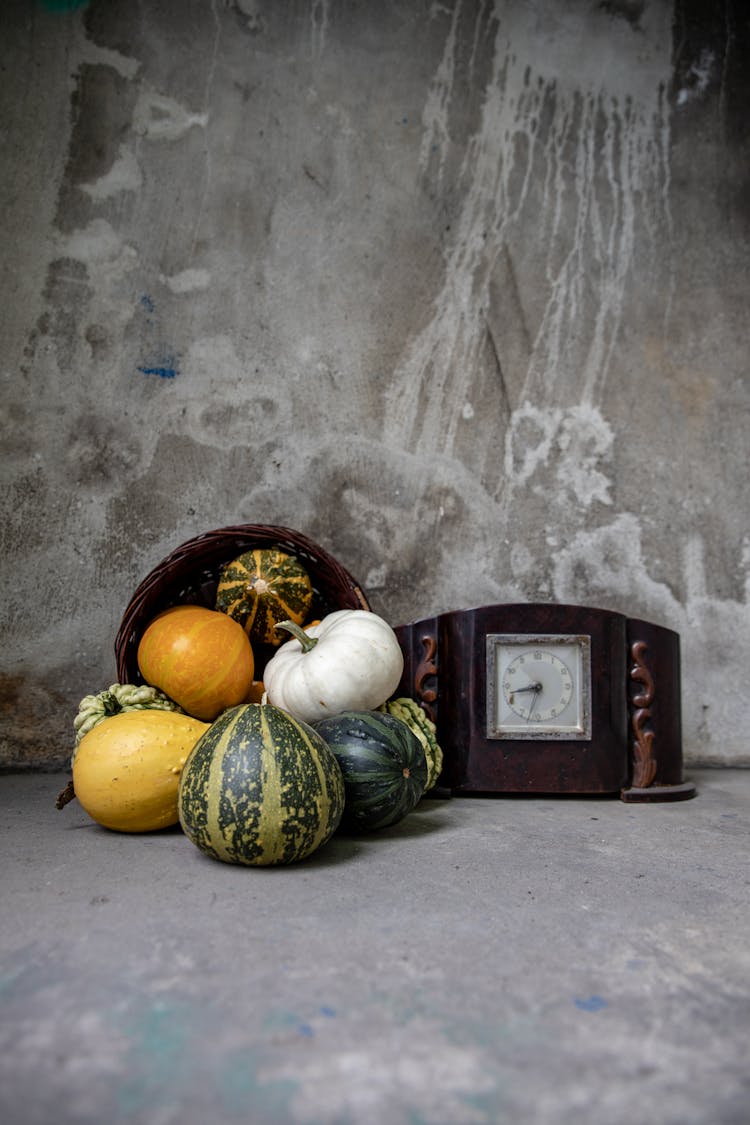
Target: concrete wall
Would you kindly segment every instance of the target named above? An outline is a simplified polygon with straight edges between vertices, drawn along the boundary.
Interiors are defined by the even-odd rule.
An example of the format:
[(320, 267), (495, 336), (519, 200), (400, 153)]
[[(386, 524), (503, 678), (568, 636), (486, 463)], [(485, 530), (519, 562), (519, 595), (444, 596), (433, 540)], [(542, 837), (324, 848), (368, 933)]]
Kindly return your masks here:
[(338, 0), (93, 0), (86, 6), (6, 0), (2, 16), (2, 362), (5, 459), (2, 534), (5, 641), (2, 647), (4, 766), (64, 764), (78, 698), (114, 680), (113, 637), (135, 584), (174, 547), (199, 532), (236, 522), (282, 523), (302, 531), (342, 560), (366, 588), (375, 608), (395, 624), (446, 609), (510, 600), (571, 600), (648, 617), (681, 632), (686, 762), (750, 763), (744, 728), (750, 661), (748, 479), (748, 27), (743, 5), (655, 0), (476, 0), (357, 2)]

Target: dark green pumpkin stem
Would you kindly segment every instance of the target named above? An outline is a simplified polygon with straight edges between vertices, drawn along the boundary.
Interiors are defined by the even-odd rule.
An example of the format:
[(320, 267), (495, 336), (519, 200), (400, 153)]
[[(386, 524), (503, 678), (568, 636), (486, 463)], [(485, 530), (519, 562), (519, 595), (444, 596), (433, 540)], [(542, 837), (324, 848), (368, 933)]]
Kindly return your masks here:
[(318, 638), (310, 636), (298, 625), (291, 621), (287, 620), (274, 625), (275, 629), (284, 629), (293, 635), (299, 642), (304, 652), (308, 652), (312, 650), (318, 642)]

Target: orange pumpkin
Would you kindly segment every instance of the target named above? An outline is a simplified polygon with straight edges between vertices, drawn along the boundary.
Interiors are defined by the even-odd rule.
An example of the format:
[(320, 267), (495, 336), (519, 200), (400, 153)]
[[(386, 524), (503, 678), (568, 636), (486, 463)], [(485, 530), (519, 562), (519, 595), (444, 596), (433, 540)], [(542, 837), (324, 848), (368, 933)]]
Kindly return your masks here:
[(242, 703), (253, 683), (254, 655), (247, 635), (240, 624), (222, 612), (194, 605), (182, 605), (166, 610), (151, 621), (144, 632), (138, 647), (137, 658), (140, 672), (147, 683), (160, 689), (193, 717), (210, 722), (228, 707)]

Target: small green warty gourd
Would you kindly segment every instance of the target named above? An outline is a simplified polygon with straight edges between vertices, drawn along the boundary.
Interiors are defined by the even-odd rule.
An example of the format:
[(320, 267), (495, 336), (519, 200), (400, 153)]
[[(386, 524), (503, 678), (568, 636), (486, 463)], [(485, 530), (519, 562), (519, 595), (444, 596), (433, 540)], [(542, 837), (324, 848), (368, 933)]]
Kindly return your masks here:
[(428, 717), (422, 707), (413, 699), (406, 697), (399, 697), (385, 702), (379, 709), (405, 723), (419, 739), (423, 746), (427, 762), (428, 774), (425, 791), (434, 787), (440, 775), (443, 765), (443, 752), (436, 739), (436, 726)]
[(124, 711), (154, 709), (184, 714), (183, 710), (161, 691), (151, 686), (114, 683), (107, 690), (85, 696), (79, 704), (78, 712), (73, 721), (75, 737), (74, 759), (77, 747), (83, 737), (98, 724), (108, 718)]

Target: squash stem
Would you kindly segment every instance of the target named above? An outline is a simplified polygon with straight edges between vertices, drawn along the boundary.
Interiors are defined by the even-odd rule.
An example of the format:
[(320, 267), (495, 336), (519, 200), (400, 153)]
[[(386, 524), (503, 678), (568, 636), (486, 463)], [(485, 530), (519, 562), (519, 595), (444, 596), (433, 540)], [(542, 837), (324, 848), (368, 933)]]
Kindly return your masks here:
[(71, 778), (65, 787), (58, 795), (55, 803), (58, 810), (61, 810), (75, 798), (75, 795), (73, 779)]
[(299, 625), (289, 620), (275, 624), (275, 629), (284, 629), (293, 635), (299, 642), (304, 652), (308, 652), (312, 650), (318, 642), (318, 638), (310, 636)]
[(105, 717), (109, 717), (119, 713), (123, 709), (116, 695), (110, 691), (103, 691), (100, 696), (104, 711)]

